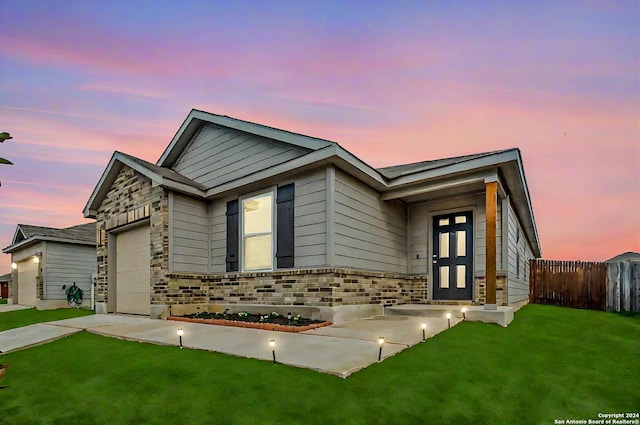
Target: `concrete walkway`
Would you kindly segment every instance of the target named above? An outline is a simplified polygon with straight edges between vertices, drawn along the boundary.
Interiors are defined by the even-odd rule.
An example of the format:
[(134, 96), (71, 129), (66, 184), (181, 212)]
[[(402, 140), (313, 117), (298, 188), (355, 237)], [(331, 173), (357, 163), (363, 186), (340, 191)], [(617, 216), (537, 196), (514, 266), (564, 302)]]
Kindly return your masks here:
[(13, 311), (27, 309), (33, 308), (35, 307), (29, 306), (25, 306), (17, 304), (0, 304), (0, 313)]
[[(299, 334), (252, 329), (160, 320), (122, 315), (105, 315), (99, 314), (28, 326), (0, 333), (0, 351), (5, 352), (48, 342), (83, 330), (105, 336), (164, 345), (178, 345), (177, 330), (180, 326), (184, 330), (183, 341), (184, 348), (200, 349), (238, 356), (272, 361), (272, 353), (268, 343), (273, 338), (276, 342), (276, 358), (278, 363), (315, 370), (336, 375), (345, 378), (351, 374), (377, 361), (379, 348), (377, 340), (381, 336), (385, 338), (382, 353), (382, 360), (422, 341), (421, 323), (427, 323), (426, 334), (428, 338), (448, 328), (446, 319), (433, 317), (379, 316), (316, 329)], [(452, 318), (452, 326), (459, 322), (458, 318)]]

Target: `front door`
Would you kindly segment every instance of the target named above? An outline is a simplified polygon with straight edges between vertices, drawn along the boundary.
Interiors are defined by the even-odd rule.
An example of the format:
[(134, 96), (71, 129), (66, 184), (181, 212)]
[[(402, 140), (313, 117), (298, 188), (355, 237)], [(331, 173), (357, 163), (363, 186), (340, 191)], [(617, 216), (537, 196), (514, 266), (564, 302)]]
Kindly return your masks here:
[(435, 216), (433, 220), (433, 300), (472, 300), (473, 296), (473, 228), (472, 211)]

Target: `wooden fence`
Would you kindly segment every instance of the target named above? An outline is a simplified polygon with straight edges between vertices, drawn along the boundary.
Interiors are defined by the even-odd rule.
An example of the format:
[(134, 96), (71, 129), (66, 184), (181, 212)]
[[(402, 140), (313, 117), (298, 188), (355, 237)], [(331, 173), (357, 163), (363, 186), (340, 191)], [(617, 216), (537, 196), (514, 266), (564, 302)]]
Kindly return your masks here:
[(606, 310), (607, 304), (607, 292), (606, 288), (607, 270), (607, 264), (598, 262), (566, 261), (540, 260), (530, 260), (530, 303), (547, 304), (585, 309), (600, 310)]

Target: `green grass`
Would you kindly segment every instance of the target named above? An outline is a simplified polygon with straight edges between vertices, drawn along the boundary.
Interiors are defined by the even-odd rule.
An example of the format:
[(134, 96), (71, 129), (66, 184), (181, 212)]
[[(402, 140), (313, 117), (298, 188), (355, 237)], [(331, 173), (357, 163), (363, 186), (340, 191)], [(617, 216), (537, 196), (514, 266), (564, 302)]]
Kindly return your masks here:
[(7, 299), (0, 299), (0, 304), (7, 304)]
[(59, 320), (88, 315), (93, 314), (92, 310), (85, 309), (65, 308), (50, 310), (37, 310), (33, 308), (0, 313), (0, 332), (6, 330), (43, 322)]
[(28, 424), (313, 424), (553, 424), (554, 419), (596, 419), (599, 412), (636, 412), (640, 404), (640, 317), (529, 304), (517, 313), (515, 321), (507, 328), (477, 323), (463, 323), (427, 341), (353, 375), (346, 380), (312, 371), (208, 352), (137, 343), (102, 337), (83, 332), (52, 343), (4, 355), (0, 359), (11, 366), (0, 384), (9, 387), (0, 391), (0, 424)]

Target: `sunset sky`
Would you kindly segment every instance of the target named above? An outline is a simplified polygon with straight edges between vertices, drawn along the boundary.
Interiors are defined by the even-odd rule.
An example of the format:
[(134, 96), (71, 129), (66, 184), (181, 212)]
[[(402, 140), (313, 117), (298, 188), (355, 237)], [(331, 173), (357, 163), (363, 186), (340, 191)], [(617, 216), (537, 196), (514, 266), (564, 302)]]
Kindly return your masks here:
[[(0, 156), (13, 160), (15, 166), (0, 165), (0, 247), (9, 246), (17, 223), (64, 227), (85, 222), (81, 211), (115, 149), (155, 163), (192, 107), (335, 141), (374, 167), (515, 147), (521, 148), (544, 258), (602, 260), (628, 250), (640, 251), (640, 2), (636, 1), (439, 1), (231, 1), (54, 1), (4, 0), (0, 2), (0, 131), (9, 131), (15, 139), (0, 145)], [(0, 253), (0, 275), (9, 271), (11, 257)]]

